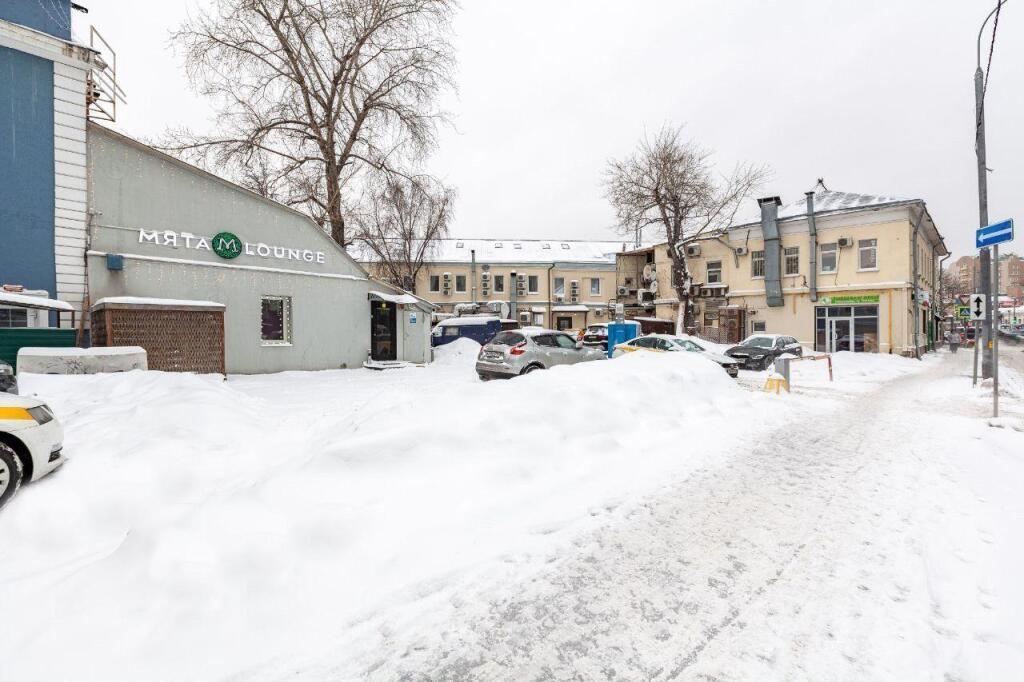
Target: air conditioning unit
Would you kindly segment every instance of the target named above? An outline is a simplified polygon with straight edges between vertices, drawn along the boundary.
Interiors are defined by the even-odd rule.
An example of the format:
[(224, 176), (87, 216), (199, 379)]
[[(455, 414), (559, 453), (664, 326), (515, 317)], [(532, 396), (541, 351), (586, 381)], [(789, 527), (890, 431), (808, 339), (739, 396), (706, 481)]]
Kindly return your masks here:
[(557, 302), (563, 302), (565, 297), (561, 294), (555, 294), (553, 298)]
[(735, 249), (735, 254), (738, 256), (744, 256), (748, 255), (749, 251), (747, 247), (742, 246)]
[(483, 272), (481, 275), (481, 279), (483, 282), (487, 282), (490, 280), (491, 276), (489, 272)]
[(519, 314), (519, 318), (521, 322), (527, 322), (527, 324), (530, 320), (530, 317), (528, 312), (520, 312)]
[(604, 310), (600, 308), (593, 310), (595, 316), (600, 317), (604, 315)]
[(686, 246), (686, 257), (699, 257), (701, 254), (701, 247), (697, 244)]
[(570, 302), (573, 303), (578, 303), (580, 298), (576, 295), (572, 295), (570, 298)]
[(624, 297), (628, 295), (629, 291), (628, 287), (624, 286), (617, 286), (616, 292), (618, 297)]
[(579, 290), (579, 281), (577, 280), (572, 280), (570, 284), (572, 290)]
[(690, 296), (696, 297), (700, 295), (701, 289), (700, 284), (691, 284), (689, 288), (689, 292)]
[(655, 263), (648, 263), (644, 265), (642, 273), (642, 277), (644, 281), (650, 281), (656, 278), (657, 271)]
[(481, 295), (484, 296), (488, 296), (490, 295), (490, 291), (485, 285), (481, 290)]
[(452, 289), (448, 286), (446, 284), (443, 288), (443, 294), (447, 296), (448, 295), (450, 295)]
[(516, 279), (517, 277), (517, 281), (521, 283), (525, 283), (526, 281), (526, 275), (524, 274), (517, 274)]
[(846, 237), (842, 237), (838, 239), (837, 243), (840, 248), (851, 247), (853, 244), (853, 238)]

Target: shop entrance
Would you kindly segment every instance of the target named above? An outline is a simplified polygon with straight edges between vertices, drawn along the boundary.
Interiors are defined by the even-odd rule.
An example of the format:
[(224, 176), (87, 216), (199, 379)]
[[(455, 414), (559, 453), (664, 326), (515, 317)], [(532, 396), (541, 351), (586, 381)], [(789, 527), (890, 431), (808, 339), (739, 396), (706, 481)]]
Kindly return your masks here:
[(572, 317), (562, 316), (556, 317), (556, 326), (557, 330), (562, 331), (572, 328)]
[[(841, 351), (866, 352), (875, 352), (879, 351), (878, 334), (878, 305), (826, 305), (816, 307), (815, 351), (831, 353)], [(855, 299), (869, 298), (865, 296), (853, 297), (838, 297), (832, 297), (833, 301), (840, 298)]]
[(371, 301), (371, 359), (377, 361), (392, 361), (397, 360), (397, 321), (395, 304), (387, 301)]

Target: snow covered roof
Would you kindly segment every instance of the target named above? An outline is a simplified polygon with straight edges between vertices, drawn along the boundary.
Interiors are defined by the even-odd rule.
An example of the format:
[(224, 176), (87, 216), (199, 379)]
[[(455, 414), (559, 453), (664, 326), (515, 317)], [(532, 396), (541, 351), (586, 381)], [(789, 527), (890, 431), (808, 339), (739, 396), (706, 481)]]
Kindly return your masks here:
[(35, 295), (31, 295), (0, 290), (0, 305), (9, 305), (19, 307), (40, 309), (58, 311), (74, 311), (73, 306), (67, 302)]
[[(607, 240), (599, 241), (516, 239), (442, 239), (431, 245), (425, 259), (429, 263), (471, 263), (471, 251), (475, 251), (477, 263), (515, 263), (519, 264), (560, 262), (571, 263), (591, 263), (614, 264), (615, 254), (623, 250), (624, 242)], [(371, 251), (357, 244), (347, 247), (351, 255), (359, 262), (372, 262), (376, 258)]]
[(199, 307), (221, 309), (225, 308), (225, 304), (206, 300), (194, 300), (123, 296), (105, 297), (98, 300), (93, 304), (93, 308), (108, 305), (121, 305), (147, 307)]
[(580, 304), (573, 305), (556, 305), (552, 308), (554, 312), (588, 312), (589, 309), (588, 306)]
[[(825, 190), (815, 192), (814, 199), (815, 215), (833, 214), (908, 204), (918, 202), (923, 200), (896, 196), (862, 194)], [(806, 197), (802, 195), (799, 199), (780, 206), (778, 212), (778, 219), (782, 220), (807, 216)], [(734, 229), (760, 223), (760, 207), (750, 202), (730, 229)]]
[(495, 316), (487, 316), (481, 315), (479, 316), (469, 316), (457, 317), (445, 319), (439, 322), (437, 326), (464, 326), (485, 325), (492, 322), (500, 322), (500, 318)]
[(381, 300), (391, 302), (397, 304), (405, 304), (414, 305), (419, 303), (420, 299), (410, 294), (391, 294), (378, 291), (369, 291), (369, 298), (372, 300)]

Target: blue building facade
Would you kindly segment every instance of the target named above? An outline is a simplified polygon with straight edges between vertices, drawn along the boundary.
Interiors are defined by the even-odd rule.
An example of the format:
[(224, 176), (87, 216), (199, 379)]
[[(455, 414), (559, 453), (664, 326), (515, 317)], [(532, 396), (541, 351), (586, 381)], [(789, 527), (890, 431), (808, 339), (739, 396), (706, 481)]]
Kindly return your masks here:
[(54, 233), (55, 211), (54, 122), (53, 91), (54, 69), (51, 61), (7, 47), (0, 47), (0, 284), (20, 284), (29, 289), (44, 289), (52, 294), (56, 292), (56, 275)]

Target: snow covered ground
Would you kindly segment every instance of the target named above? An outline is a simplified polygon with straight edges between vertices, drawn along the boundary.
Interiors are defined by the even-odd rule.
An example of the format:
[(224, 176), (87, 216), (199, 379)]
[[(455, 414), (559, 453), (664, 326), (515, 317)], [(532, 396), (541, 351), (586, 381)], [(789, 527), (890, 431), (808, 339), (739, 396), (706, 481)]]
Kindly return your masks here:
[[(734, 382), (718, 366), (691, 354), (631, 354), (620, 359), (559, 368), (506, 382), (479, 383), (472, 369), (476, 346), (465, 339), (442, 349), (437, 363), (426, 368), (298, 373), (218, 379), (151, 372), (69, 377), (23, 377), (21, 390), (45, 396), (65, 424), (68, 463), (55, 475), (27, 487), (0, 515), (0, 616), (9, 626), (0, 641), (0, 680), (431, 679), (642, 678), (797, 679), (1013, 679), (1024, 666), (1024, 591), (1015, 584), (1024, 560), (1024, 506), (1017, 492), (1024, 481), (1023, 399), (1006, 394), (1003, 419), (989, 426), (985, 391), (964, 380), (970, 354), (932, 356), (921, 362), (885, 356), (838, 354), (831, 384), (824, 362), (795, 362), (792, 395), (762, 393), (763, 373), (744, 373)], [(1020, 377), (1005, 370), (1004, 387), (1019, 385)]]

